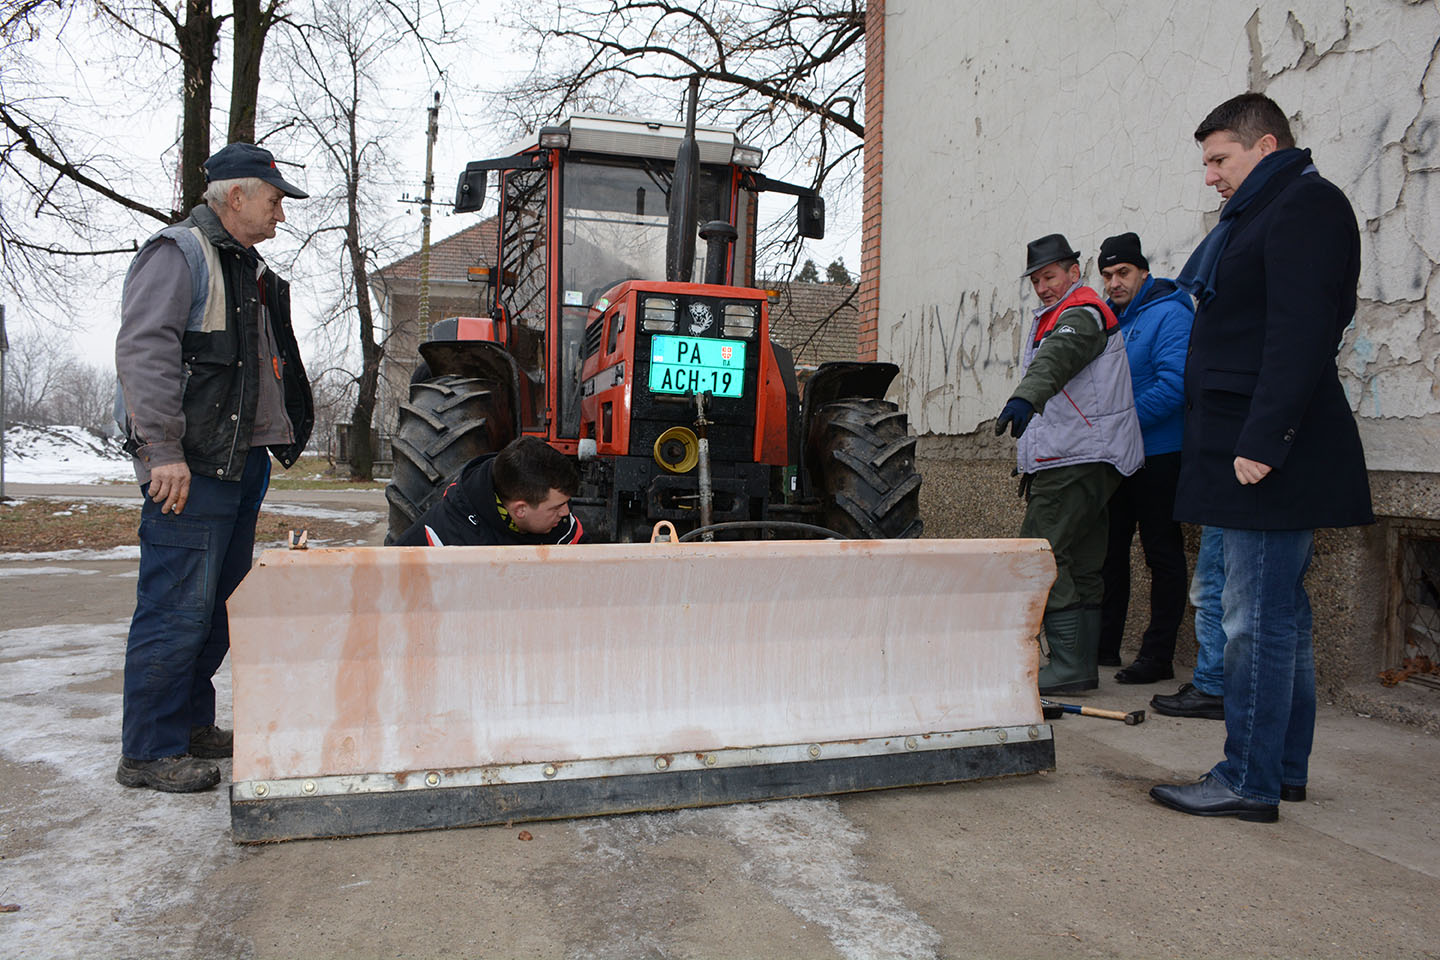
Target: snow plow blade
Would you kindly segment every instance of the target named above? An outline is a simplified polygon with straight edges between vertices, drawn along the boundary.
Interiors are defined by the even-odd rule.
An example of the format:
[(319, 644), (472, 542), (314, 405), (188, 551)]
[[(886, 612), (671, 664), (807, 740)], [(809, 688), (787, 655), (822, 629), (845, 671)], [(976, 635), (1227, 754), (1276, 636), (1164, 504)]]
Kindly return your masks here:
[(891, 540), (634, 544), (567, 547), (364, 548), (267, 551), (230, 600), (235, 737), (231, 806), (233, 839), (241, 843), (407, 831), (667, 809), (960, 781), (1054, 769), (1054, 745), (1037, 693), (1038, 628), (1056, 566), (1044, 540)]

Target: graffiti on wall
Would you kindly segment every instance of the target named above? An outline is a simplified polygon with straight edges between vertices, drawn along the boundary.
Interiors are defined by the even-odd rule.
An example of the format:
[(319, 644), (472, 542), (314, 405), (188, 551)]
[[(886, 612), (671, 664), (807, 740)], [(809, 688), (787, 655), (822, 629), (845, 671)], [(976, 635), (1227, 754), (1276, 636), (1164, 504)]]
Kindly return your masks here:
[(900, 366), (901, 373), (892, 389), (910, 415), (912, 424), (922, 432), (968, 431), (979, 421), (994, 415), (989, 409), (1017, 378), (1021, 352), (1022, 327), (1030, 320), (1012, 305), (1001, 305), (1001, 293), (993, 288), (983, 299), (980, 291), (968, 291), (953, 302), (924, 304), (900, 312), (881, 333), (890, 342), (885, 354)]

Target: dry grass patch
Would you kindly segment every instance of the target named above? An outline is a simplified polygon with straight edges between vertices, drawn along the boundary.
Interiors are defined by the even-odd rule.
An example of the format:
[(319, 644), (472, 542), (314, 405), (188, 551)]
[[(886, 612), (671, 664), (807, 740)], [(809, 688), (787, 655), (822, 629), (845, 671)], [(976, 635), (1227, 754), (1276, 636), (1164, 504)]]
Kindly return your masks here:
[[(115, 504), (45, 499), (28, 499), (21, 501), (0, 502), (0, 552), (40, 552), (69, 549), (102, 550), (138, 543), (139, 505)], [(318, 546), (341, 541), (349, 542), (364, 539), (370, 524), (353, 524), (333, 519), (317, 519), (300, 516), (270, 514), (262, 508), (256, 531), (257, 543), (285, 541), (289, 530), (308, 529), (310, 542)]]

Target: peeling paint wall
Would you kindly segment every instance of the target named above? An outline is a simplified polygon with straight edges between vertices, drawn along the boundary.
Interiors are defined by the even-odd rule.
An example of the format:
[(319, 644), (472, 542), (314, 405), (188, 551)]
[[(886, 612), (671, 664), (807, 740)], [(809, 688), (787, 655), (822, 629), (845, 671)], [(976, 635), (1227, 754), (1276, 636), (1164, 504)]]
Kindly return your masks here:
[(1286, 3), (1159, 4), (1045, 0), (1022, 4), (943, 4), (928, 0), (887, 0), (885, 34), (885, 152), (878, 351), (902, 367), (894, 390), (920, 434), (966, 434), (994, 417), (1016, 383), (1022, 331), (1036, 302), (1021, 274), (1026, 241), (1060, 231), (1083, 253), (1088, 282), (1096, 283), (1094, 256), (1103, 237), (1133, 229), (1140, 234), (1155, 274), (1172, 277), (1218, 216), (1220, 198), (1206, 186), (1191, 131), (1214, 105), (1248, 88), (1268, 93), (1289, 113), (1300, 145), (1312, 148), (1318, 169), (1349, 195), (1361, 225), (1363, 265), (1358, 315), (1342, 344), (1338, 365), (1361, 426), (1371, 469), (1440, 471), (1440, 2), (1296, 0)]

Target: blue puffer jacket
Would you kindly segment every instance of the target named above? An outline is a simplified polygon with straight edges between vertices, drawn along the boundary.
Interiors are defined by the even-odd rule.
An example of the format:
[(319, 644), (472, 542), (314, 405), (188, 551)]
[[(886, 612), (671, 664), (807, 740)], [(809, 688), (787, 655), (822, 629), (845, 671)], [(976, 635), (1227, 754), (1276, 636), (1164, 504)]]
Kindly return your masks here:
[(1125, 342), (1132, 381), (1135, 406), (1147, 456), (1175, 452), (1181, 448), (1183, 430), (1184, 374), (1188, 344), (1194, 315), (1192, 298), (1171, 280), (1150, 276), (1123, 312), (1107, 301), (1115, 311)]

